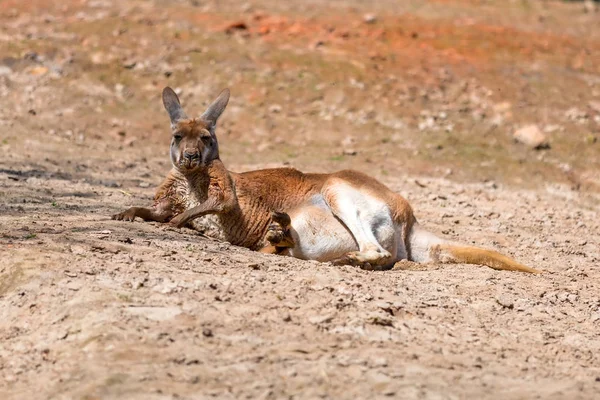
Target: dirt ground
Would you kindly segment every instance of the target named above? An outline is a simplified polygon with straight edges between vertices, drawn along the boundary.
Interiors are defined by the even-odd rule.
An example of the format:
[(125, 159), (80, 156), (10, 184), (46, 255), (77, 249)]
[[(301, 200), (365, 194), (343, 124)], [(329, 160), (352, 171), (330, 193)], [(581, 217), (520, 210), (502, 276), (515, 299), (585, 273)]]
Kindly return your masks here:
[[(208, 1), (2, 0), (0, 12), (0, 399), (400, 398), (405, 399), (589, 399), (600, 398), (600, 31), (600, 15), (589, 2), (461, 0), (416, 1)], [(539, 276), (496, 271), (479, 266), (398, 264), (392, 271), (376, 272), (258, 254), (188, 229), (179, 230), (153, 223), (111, 221), (110, 215), (130, 206), (150, 204), (154, 190), (168, 170), (169, 121), (159, 99), (163, 86), (176, 88), (188, 113), (200, 113), (224, 86), (232, 89), (232, 98), (218, 129), (222, 159), (234, 172), (288, 164), (308, 172), (353, 168), (373, 175), (410, 200), (422, 225), (444, 237), (498, 250), (545, 272)], [(542, 132), (550, 148), (534, 150), (513, 140), (513, 132), (532, 123)]]

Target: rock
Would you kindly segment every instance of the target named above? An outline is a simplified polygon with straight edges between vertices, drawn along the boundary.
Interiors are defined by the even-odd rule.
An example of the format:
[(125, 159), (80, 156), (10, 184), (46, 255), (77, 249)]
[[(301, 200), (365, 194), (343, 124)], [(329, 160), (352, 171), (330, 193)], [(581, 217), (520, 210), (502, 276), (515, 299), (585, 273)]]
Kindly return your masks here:
[(325, 46), (327, 42), (321, 39), (319, 39), (310, 44), (309, 48), (314, 49), (316, 49)]
[(584, 12), (587, 13), (594, 13), (598, 11), (598, 8), (594, 2), (594, 0), (585, 0), (584, 3)]
[(386, 367), (388, 366), (388, 362), (386, 358), (380, 357), (376, 357), (372, 359), (370, 364), (371, 364), (372, 367)]
[(363, 21), (368, 24), (373, 24), (377, 22), (377, 16), (374, 14), (370, 13), (363, 15)]
[(516, 141), (525, 145), (533, 149), (541, 149), (550, 147), (546, 137), (537, 125), (528, 125), (514, 132), (513, 136)]
[(496, 299), (497, 303), (501, 305), (504, 308), (513, 309), (514, 307), (514, 302), (511, 296), (510, 296), (506, 294), (501, 294), (496, 297)]
[(122, 64), (124, 68), (128, 69), (132, 69), (137, 65), (137, 61), (133, 59), (128, 59), (130, 60), (124, 60)]
[(269, 112), (272, 113), (280, 113), (282, 110), (282, 106), (278, 104), (274, 104), (269, 107)]
[(12, 69), (7, 66), (1, 65), (0, 66), (0, 76), (5, 76), (10, 75), (13, 73)]
[(341, 145), (345, 148), (350, 147), (356, 144), (356, 140), (354, 137), (350, 136), (346, 136), (341, 142)]
[(588, 120), (589, 116), (587, 112), (583, 110), (581, 110), (576, 107), (571, 108), (565, 112), (565, 117), (569, 120), (578, 123), (582, 124), (586, 122)]
[(316, 325), (325, 324), (330, 322), (334, 319), (332, 315), (319, 315), (315, 316), (309, 317), (309, 322)]
[(531, 307), (530, 306), (529, 301), (526, 299), (519, 299), (515, 301), (514, 308), (518, 311), (524, 311)]
[(224, 31), (228, 34), (232, 34), (236, 32), (244, 31), (248, 31), (248, 27), (246, 23), (242, 21), (237, 21), (239, 22), (235, 22), (231, 23), (225, 27)]
[(350, 148), (343, 150), (343, 155), (353, 156), (357, 155), (357, 150)]

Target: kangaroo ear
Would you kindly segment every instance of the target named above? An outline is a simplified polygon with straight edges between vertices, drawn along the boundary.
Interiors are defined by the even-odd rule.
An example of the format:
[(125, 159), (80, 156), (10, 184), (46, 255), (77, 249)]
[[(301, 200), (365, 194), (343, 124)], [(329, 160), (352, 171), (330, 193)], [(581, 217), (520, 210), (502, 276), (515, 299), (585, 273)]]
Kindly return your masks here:
[(170, 117), (171, 123), (173, 125), (179, 121), (187, 118), (187, 116), (181, 107), (179, 99), (175, 92), (170, 87), (166, 87), (163, 89), (162, 96), (163, 104)]
[(225, 109), (228, 103), (230, 95), (230, 91), (226, 88), (221, 92), (217, 98), (207, 109), (200, 117), (212, 127), (216, 125), (217, 120)]

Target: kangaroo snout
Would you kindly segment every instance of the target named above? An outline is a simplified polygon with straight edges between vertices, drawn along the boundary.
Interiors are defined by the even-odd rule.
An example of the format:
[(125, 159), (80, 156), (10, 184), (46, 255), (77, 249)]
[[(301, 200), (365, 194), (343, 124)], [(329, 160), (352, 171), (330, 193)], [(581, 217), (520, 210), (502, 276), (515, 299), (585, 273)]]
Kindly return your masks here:
[(181, 154), (179, 165), (183, 168), (187, 170), (194, 169), (199, 166), (201, 162), (200, 155), (200, 151), (197, 149), (192, 150), (190, 149), (185, 149)]
[(184, 153), (184, 158), (190, 161), (197, 160), (200, 158), (200, 154), (198, 150), (193, 151), (185, 150)]

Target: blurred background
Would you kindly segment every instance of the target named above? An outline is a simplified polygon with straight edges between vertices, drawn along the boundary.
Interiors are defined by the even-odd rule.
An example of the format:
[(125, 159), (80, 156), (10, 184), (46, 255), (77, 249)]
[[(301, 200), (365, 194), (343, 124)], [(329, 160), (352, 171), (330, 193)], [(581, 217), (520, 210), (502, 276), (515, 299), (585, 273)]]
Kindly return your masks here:
[(231, 1), (179, 0), (168, 1), (48, 0), (1, 0), (0, 5), (0, 165), (4, 170), (62, 173), (74, 178), (81, 174), (114, 187), (155, 186), (168, 170), (169, 121), (160, 101), (161, 89), (168, 85), (176, 89), (189, 115), (199, 114), (224, 86), (232, 89), (232, 99), (218, 130), (223, 160), (233, 171), (288, 164), (309, 171), (355, 168), (376, 176), (427, 175), (462, 181), (490, 181), (535, 188), (554, 182), (569, 190), (598, 191), (600, 187), (600, 15), (597, 1), (483, 0), (277, 1), (273, 0)]

